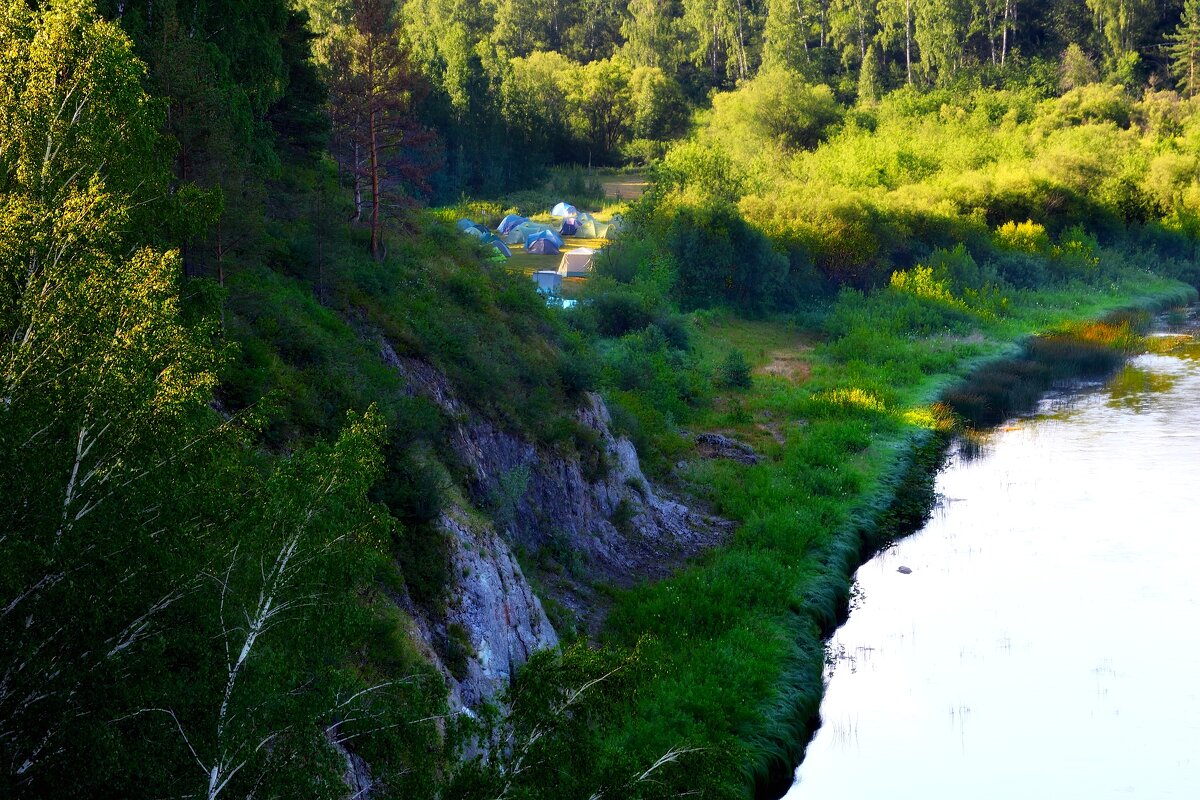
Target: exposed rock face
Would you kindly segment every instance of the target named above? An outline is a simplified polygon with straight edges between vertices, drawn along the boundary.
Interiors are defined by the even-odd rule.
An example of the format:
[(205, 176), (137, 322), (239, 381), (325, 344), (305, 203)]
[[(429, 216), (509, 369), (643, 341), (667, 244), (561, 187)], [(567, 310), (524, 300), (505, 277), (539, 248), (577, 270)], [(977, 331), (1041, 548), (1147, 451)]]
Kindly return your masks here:
[(448, 420), (448, 443), (465, 469), (470, 502), (496, 519), (496, 527), (466, 508), (445, 513), (440, 523), (453, 539), (453, 583), (449, 591), (450, 602), (445, 621), (423, 620), (419, 610), (411, 609), (426, 643), (464, 632), (470, 648), (466, 668), (434, 658), (445, 674), (459, 673), (450, 679), (454, 698), (472, 709), (504, 688), (513, 669), (539, 649), (557, 644), (557, 636), (512, 551), (518, 546), (532, 555), (547, 552), (570, 554), (580, 575), (544, 575), (547, 591), (579, 617), (594, 625), (596, 598), (590, 587), (595, 580), (627, 586), (643, 578), (664, 576), (690, 556), (718, 543), (729, 530), (727, 524), (700, 514), (654, 490), (643, 474), (632, 442), (612, 435), (607, 408), (597, 395), (589, 395), (575, 417), (580, 425), (595, 433), (590, 465), (585, 466), (579, 455), (542, 448), (475, 413), (458, 398), (444, 375), (424, 362), (398, 356), (386, 341), (380, 341), (382, 359), (406, 377), (407, 391), (435, 402)]
[(715, 459), (726, 459), (747, 465), (754, 465), (760, 462), (761, 458), (751, 446), (725, 435), (714, 433), (704, 433), (697, 436), (695, 440), (698, 453), (704, 458)]
[(445, 620), (430, 620), (410, 603), (407, 609), (415, 619), (423, 642), (453, 641), (452, 647), (465, 649), (463, 662), (450, 665), (432, 648), (426, 653), (449, 679), (452, 706), (474, 710), (506, 686), (513, 670), (538, 650), (557, 645), (558, 639), (538, 599), (508, 546), (486, 522), (471, 519), (468, 513), (456, 510), (443, 514), (439, 524), (451, 535), (451, 583)]
[(370, 800), (375, 794), (375, 782), (365, 761), (355, 753), (349, 750), (345, 745), (335, 741), (331, 737), (330, 741), (334, 748), (342, 757), (344, 761), (343, 781), (349, 792), (346, 800)]

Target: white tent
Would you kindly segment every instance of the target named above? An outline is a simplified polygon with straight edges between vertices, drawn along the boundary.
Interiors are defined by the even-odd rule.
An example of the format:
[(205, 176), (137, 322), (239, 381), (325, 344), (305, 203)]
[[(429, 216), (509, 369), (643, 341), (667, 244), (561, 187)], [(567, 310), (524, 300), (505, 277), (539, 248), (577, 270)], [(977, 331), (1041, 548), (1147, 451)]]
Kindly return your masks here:
[(581, 247), (564, 253), (558, 268), (558, 275), (565, 277), (588, 277), (592, 271), (595, 253), (593, 249), (585, 247)]
[(556, 295), (560, 292), (562, 284), (562, 276), (555, 271), (547, 270), (535, 271), (532, 276), (538, 292), (545, 294), (549, 294)]
[(572, 205), (565, 202), (558, 202), (553, 208), (551, 212), (551, 216), (563, 218), (576, 216), (579, 213), (575, 206)]

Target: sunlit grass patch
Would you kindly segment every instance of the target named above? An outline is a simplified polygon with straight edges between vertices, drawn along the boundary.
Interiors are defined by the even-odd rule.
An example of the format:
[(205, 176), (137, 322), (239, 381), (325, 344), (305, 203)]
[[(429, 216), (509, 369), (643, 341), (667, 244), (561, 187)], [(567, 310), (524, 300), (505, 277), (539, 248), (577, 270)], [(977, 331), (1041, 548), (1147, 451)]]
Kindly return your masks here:
[(886, 407), (883, 401), (875, 395), (860, 388), (849, 388), (830, 390), (816, 394), (813, 398), (818, 407), (822, 405), (835, 407), (841, 409), (851, 408), (879, 413), (886, 413)]

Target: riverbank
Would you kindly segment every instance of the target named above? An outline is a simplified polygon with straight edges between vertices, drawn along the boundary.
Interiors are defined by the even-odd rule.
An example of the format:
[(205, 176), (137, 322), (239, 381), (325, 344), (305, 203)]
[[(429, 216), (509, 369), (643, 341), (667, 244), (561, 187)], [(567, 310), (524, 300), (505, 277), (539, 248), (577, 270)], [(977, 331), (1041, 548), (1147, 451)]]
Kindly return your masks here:
[[(1200, 765), (1189, 759), (1186, 731), (1199, 699), (1190, 689), (1200, 654), (1185, 645), (1169, 659), (1145, 658), (1147, 650), (1199, 621), (1198, 589), (1189, 576), (1198, 544), (1189, 534), (1192, 509), (1186, 500), (1200, 475), (1195, 453), (1200, 374), (1189, 335), (1152, 335), (1110, 373), (1057, 384), (1038, 402), (954, 448), (937, 475), (937, 493), (946, 500), (916, 534), (888, 547), (855, 573), (856, 595), (861, 598), (827, 646), (831, 655), (820, 728), (809, 745), (788, 800), (832, 797), (951, 797), (963, 794), (990, 800), (1026, 795), (1100, 797), (1186, 797), (1200, 775)], [(1170, 327), (1185, 325), (1183, 316), (1170, 314)]]
[(969, 376), (1019, 355), (1038, 334), (1073, 328), (1088, 334), (1085, 324), (1120, 309), (1169, 307), (1195, 298), (1194, 289), (1143, 273), (1130, 275), (1107, 288), (1022, 294), (1001, 314), (977, 316), (965, 322), (944, 316), (914, 327), (911, 311), (881, 296), (844, 296), (818, 328), (793, 319), (758, 324), (712, 315), (699, 319), (702, 361), (716, 365), (734, 348), (745, 354), (755, 374), (750, 389), (724, 391), (690, 427), (691, 432), (717, 432), (750, 444), (761, 459), (754, 464), (689, 456), (674, 477), (741, 525), (732, 543), (670, 579), (619, 595), (606, 631), (605, 640), (628, 645), (642, 639), (642, 657), (655, 664), (655, 678), (640, 691), (634, 711), (611, 732), (611, 745), (649, 753), (683, 745), (707, 748), (713, 773), (703, 778), (723, 796), (778, 796), (785, 789), (817, 724), (825, 661), (824, 642), (847, 613), (853, 571), (898, 528), (919, 522), (931, 496), (942, 438), (951, 430), (952, 416), (941, 401)]

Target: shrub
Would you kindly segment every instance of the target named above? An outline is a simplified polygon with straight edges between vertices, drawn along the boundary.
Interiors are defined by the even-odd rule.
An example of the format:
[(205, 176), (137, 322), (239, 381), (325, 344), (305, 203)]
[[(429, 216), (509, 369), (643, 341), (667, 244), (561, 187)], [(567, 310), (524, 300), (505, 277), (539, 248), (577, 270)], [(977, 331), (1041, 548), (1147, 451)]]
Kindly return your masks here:
[(845, 112), (828, 86), (807, 84), (801, 75), (780, 66), (767, 66), (762, 69), (755, 78), (742, 84), (736, 91), (715, 95), (708, 133), (726, 145), (730, 152), (752, 155), (764, 145), (772, 145), (789, 151), (815, 148), (843, 118)]
[(665, 244), (679, 270), (675, 292), (687, 308), (700, 308), (726, 304), (747, 312), (760, 312), (778, 304), (787, 276), (789, 265), (787, 257), (776, 252), (765, 236), (746, 222), (734, 207), (725, 203), (709, 203), (699, 206), (680, 206), (670, 219), (665, 237)]
[(750, 388), (752, 384), (751, 367), (745, 356), (740, 350), (735, 349), (730, 351), (721, 364), (719, 370), (719, 379), (721, 384), (726, 387), (743, 389)]
[(1018, 250), (1001, 250), (996, 253), (989, 262), (989, 266), (1007, 283), (1018, 289), (1034, 289), (1044, 284), (1047, 278), (1047, 263), (1043, 257), (1026, 253)]
[(1023, 223), (1009, 222), (997, 228), (995, 235), (995, 242), (998, 247), (1043, 257), (1050, 256), (1052, 247), (1050, 239), (1044, 226), (1029, 220)]

